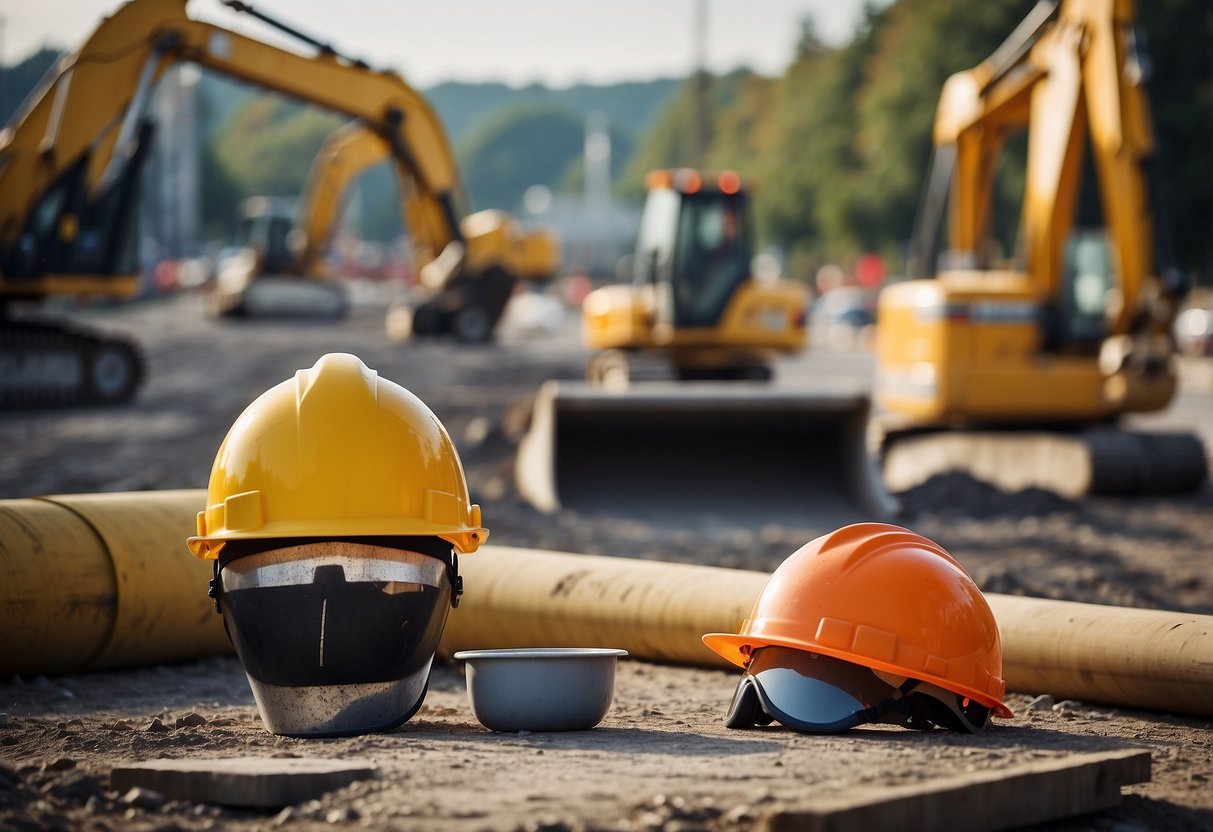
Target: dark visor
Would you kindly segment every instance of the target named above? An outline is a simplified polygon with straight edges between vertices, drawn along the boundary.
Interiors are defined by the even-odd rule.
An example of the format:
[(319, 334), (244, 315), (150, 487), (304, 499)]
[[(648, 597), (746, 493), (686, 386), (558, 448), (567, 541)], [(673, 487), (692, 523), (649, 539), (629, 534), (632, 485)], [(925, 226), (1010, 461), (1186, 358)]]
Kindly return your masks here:
[(790, 728), (807, 733), (829, 733), (842, 731), (866, 722), (888, 722), (912, 728), (929, 729), (937, 725), (955, 730), (981, 731), (988, 719), (989, 709), (944, 690), (909, 680), (899, 689), (878, 678), (869, 668), (810, 652), (780, 647), (765, 647), (756, 651), (738, 687), (725, 722), (728, 727), (741, 728), (766, 723), (773, 719)]

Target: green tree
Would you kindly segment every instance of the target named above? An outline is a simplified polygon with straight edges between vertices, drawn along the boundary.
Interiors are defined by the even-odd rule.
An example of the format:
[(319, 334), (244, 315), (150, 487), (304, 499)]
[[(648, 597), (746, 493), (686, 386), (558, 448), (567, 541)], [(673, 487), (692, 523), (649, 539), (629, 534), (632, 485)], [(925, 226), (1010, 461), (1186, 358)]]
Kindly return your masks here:
[(539, 184), (557, 189), (570, 165), (582, 154), (584, 130), (581, 120), (563, 109), (549, 105), (524, 103), (503, 112), (481, 128), (473, 132), (457, 151), (465, 183), (477, 208), (514, 209), (527, 188)]
[(1158, 148), (1155, 161), (1163, 212), (1173, 235), (1176, 257), (1180, 266), (1190, 271), (1203, 270), (1204, 281), (1213, 284), (1213, 50), (1213, 5), (1206, 0), (1151, 0), (1140, 3), (1140, 23), (1148, 38), (1148, 53), (1153, 72), (1148, 82)]
[[(670, 99), (653, 125), (641, 138), (633, 155), (624, 168), (616, 189), (625, 195), (638, 196), (643, 192), (643, 182), (647, 173), (653, 169), (695, 166), (696, 91), (694, 76), (684, 82)], [(730, 111), (739, 96), (751, 103), (755, 97), (762, 97), (756, 90), (760, 84), (749, 69), (739, 69), (710, 79), (707, 158), (714, 163), (722, 157), (735, 157), (723, 147), (713, 155), (718, 139), (722, 142), (737, 142), (736, 124), (730, 124), (730, 119), (746, 122), (744, 114), (733, 115)], [(750, 96), (745, 95), (742, 90), (749, 90)]]
[(38, 83), (55, 64), (62, 54), (59, 50), (43, 47), (17, 64), (11, 66), (3, 67), (0, 73), (0, 125), (6, 124)]
[(265, 96), (254, 100), (234, 113), (221, 133), (215, 148), (216, 159), (239, 185), (241, 196), (263, 195), (296, 196), (301, 192), (314, 158), (330, 134), (345, 122), (340, 116), (290, 102), (275, 96)]

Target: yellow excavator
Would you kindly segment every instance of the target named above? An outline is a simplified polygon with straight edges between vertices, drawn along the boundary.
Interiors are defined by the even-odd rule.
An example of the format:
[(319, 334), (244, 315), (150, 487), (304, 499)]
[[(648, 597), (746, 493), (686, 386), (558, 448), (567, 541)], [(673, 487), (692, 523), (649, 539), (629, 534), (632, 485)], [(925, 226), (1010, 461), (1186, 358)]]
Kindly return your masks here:
[[(213, 302), (219, 314), (258, 314), (259, 309), (278, 314), (285, 309), (291, 313), (323, 317), (341, 317), (348, 306), (344, 290), (332, 278), (326, 258), (352, 182), (371, 167), (392, 159), (392, 147), (379, 133), (359, 122), (351, 122), (332, 134), (316, 156), (297, 210), (293, 200), (257, 196), (246, 201), (242, 211), (243, 237), (249, 244), (218, 273)], [(455, 265), (487, 274), (477, 297), (464, 292), (443, 292), (450, 283), (449, 256), (429, 260), (427, 245), (415, 250), (420, 285), (389, 308), (386, 324), (389, 338), (400, 343), (412, 337), (450, 333), (461, 342), (474, 343), (488, 340), (516, 281), (545, 281), (557, 275), (560, 258), (559, 242), (547, 229), (522, 230), (505, 212), (485, 211), (465, 217), (460, 225), (465, 239), (474, 241), (464, 252), (466, 260)], [(401, 178), (402, 217), (410, 210), (412, 183)]]
[(516, 456), (515, 476), (520, 493), (542, 512), (570, 509), (706, 527), (718, 522), (759, 528), (772, 522), (810, 531), (861, 519), (890, 519), (896, 510), (865, 448), (870, 399), (864, 390), (842, 393), (771, 386), (771, 358), (803, 349), (807, 289), (795, 283), (757, 280), (751, 275), (745, 187), (735, 171), (712, 175), (686, 169), (652, 173), (638, 237), (632, 284), (608, 286), (589, 294), (582, 304), (585, 343), (600, 351), (590, 359), (586, 383), (547, 382), (536, 395), (530, 425)]
[[(1193, 435), (1134, 432), (1113, 427), (1122, 416), (1164, 409), (1176, 391), (1176, 351), (1171, 329), (1187, 288), (1171, 258), (1151, 167), (1156, 150), (1145, 87), (1148, 66), (1132, 0), (1064, 0), (1040, 3), (992, 56), (972, 70), (953, 75), (944, 86), (934, 126), (935, 151), (916, 228), (911, 271), (926, 278), (890, 285), (880, 295), (877, 324), (876, 404), (893, 418), (885, 449), (885, 479), (895, 491), (915, 485), (935, 473), (956, 468), (1010, 489), (1041, 485), (1066, 494), (1187, 490), (1202, 483), (1207, 466), (1201, 442)], [(993, 213), (996, 170), (1008, 138), (1027, 129), (1027, 155), (1017, 263), (997, 265)], [(1096, 172), (1102, 227), (1080, 227), (1077, 218), (1087, 146)], [(938, 243), (947, 207), (947, 247)]]
[(156, 81), (173, 66), (187, 63), (354, 118), (384, 141), (404, 189), (404, 214), (419, 267), (430, 267), (432, 292), (416, 311), (433, 333), (451, 326), (459, 309), (476, 309), (477, 322), (468, 332), (479, 340), (490, 336), (516, 278), (517, 227), (497, 211), (467, 215), (454, 157), (440, 122), (427, 101), (396, 73), (375, 70), (235, 0), (224, 3), (277, 29), (316, 52), (305, 56), (187, 16), (185, 0), (132, 0), (103, 21), (76, 53), (64, 59), (32, 95), (0, 137), (0, 395), (0, 403), (31, 405), (124, 401), (134, 394), (144, 369), (132, 342), (58, 321), (19, 313), (18, 302), (63, 296), (130, 297), (139, 290), (135, 214), (138, 181), (155, 127), (143, 116)]
[(681, 380), (770, 380), (772, 358), (804, 349), (807, 289), (797, 282), (756, 280), (751, 271), (752, 237), (748, 215), (748, 190), (734, 170), (711, 175), (692, 169), (652, 171), (646, 179), (647, 195), (633, 261), (634, 282), (603, 287), (589, 294), (582, 304), (585, 344), (595, 351), (586, 370), (589, 383), (620, 388), (635, 380), (671, 377)]

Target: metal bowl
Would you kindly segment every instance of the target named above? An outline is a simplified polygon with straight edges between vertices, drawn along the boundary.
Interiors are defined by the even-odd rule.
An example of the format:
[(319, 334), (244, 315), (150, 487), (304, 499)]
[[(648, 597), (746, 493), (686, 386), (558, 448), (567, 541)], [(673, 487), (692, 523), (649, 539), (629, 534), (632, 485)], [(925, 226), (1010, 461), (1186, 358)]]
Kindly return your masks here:
[(585, 730), (596, 726), (605, 715), (612, 701), (616, 659), (628, 653), (621, 649), (593, 648), (527, 648), (459, 651), (453, 657), (466, 663), (466, 680), (471, 707), (478, 721), (491, 730), (504, 732)]

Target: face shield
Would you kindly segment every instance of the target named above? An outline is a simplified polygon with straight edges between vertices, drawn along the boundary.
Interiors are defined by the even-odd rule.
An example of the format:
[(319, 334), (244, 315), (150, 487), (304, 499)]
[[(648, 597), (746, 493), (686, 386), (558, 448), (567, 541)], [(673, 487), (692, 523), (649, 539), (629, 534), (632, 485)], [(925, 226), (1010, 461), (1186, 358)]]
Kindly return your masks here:
[(736, 690), (724, 723), (731, 728), (744, 728), (776, 722), (803, 733), (835, 733), (866, 723), (887, 723), (920, 730), (941, 728), (976, 733), (983, 730), (990, 716), (990, 709), (968, 698), (924, 682), (878, 673), (857, 664), (801, 650), (775, 646), (756, 649)]
[(247, 554), (232, 552), (219, 569), (218, 582), (225, 625), (243, 664), (263, 722), (272, 733), (293, 736), (340, 736), (386, 730), (406, 721), (420, 707), (426, 691), (431, 664), (452, 602), (452, 587), (457, 585), (455, 560), (449, 544), (434, 538), (407, 538), (403, 548), (351, 540), (311, 542)]

